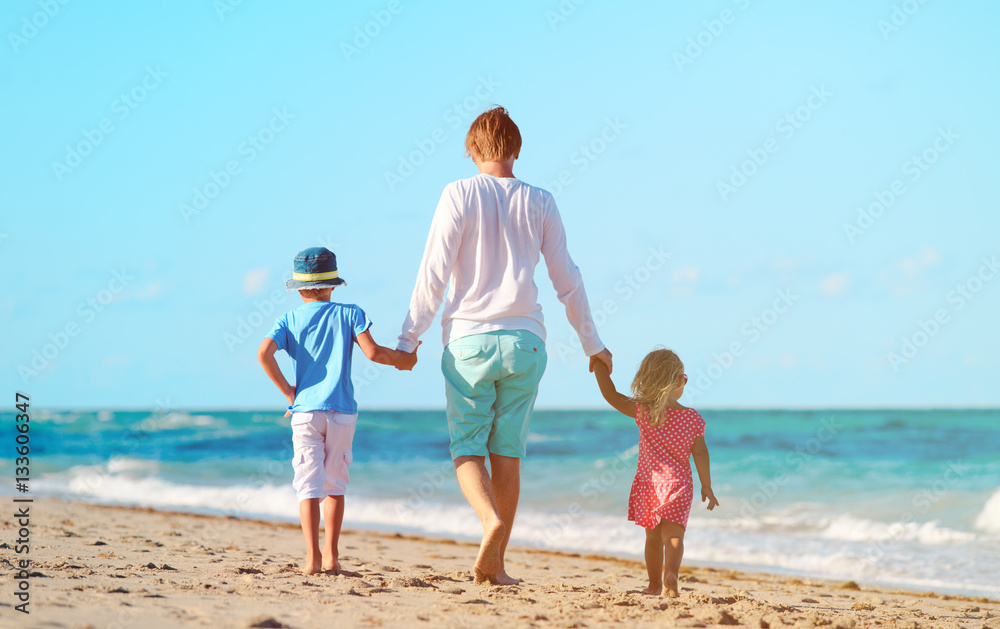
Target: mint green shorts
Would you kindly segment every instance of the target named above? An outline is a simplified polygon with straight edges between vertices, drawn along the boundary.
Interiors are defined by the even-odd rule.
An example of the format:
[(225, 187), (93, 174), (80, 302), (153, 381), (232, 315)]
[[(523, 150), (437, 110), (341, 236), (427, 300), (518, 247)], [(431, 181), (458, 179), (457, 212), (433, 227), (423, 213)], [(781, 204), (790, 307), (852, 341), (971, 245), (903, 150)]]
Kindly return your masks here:
[(509, 331), (501, 330), (467, 336), (454, 340), (445, 347), (442, 359), (442, 368), (446, 385), (446, 410), (451, 441), (450, 450), (453, 459), (463, 456), (485, 456), (489, 453), (521, 459), (525, 454), (530, 418), (537, 395), (538, 386), (547, 362), (544, 342), (536, 335), (523, 330)]

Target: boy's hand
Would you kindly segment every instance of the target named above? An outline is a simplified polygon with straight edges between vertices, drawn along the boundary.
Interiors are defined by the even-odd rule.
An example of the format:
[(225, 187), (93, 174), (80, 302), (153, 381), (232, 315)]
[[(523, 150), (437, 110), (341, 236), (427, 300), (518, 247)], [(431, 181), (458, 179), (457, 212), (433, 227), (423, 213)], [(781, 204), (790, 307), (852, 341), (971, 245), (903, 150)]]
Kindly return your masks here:
[(417, 347), (411, 353), (402, 352), (398, 352), (399, 357), (395, 366), (399, 371), (411, 371), (417, 362), (417, 350), (422, 341), (418, 341)]
[[(294, 400), (296, 392), (296, 387), (289, 384), (280, 369), (274, 357), (274, 355), (278, 349), (277, 345), (273, 339), (266, 337), (259, 347), (257, 353), (257, 357), (265, 372), (272, 381), (285, 396), (290, 406), (294, 405)], [(286, 410), (285, 417), (289, 417), (292, 413)]]
[(711, 511), (717, 506), (719, 506), (719, 503), (711, 487), (702, 487), (702, 502), (708, 501), (707, 509)]

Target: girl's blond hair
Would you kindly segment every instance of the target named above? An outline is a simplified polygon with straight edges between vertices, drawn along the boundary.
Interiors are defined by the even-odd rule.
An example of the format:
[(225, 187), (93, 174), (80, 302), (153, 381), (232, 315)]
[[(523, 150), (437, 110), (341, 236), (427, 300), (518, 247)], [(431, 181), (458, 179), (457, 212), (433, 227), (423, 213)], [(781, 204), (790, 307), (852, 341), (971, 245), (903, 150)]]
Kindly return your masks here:
[(631, 386), (632, 398), (645, 407), (648, 413), (650, 425), (656, 427), (666, 419), (666, 410), (671, 400), (677, 397), (675, 392), (678, 388), (678, 379), (684, 372), (684, 365), (676, 354), (671, 350), (658, 346), (643, 358)]

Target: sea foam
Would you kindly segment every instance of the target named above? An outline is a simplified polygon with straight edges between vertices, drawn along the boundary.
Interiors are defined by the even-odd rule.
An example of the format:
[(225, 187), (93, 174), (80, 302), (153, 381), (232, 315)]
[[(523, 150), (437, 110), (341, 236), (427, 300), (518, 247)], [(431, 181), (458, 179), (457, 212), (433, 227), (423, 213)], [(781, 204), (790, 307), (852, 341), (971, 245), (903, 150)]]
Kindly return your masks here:
[(1000, 489), (999, 487), (991, 497), (990, 497), (977, 517), (974, 526), (980, 530), (992, 533), (1000, 533)]

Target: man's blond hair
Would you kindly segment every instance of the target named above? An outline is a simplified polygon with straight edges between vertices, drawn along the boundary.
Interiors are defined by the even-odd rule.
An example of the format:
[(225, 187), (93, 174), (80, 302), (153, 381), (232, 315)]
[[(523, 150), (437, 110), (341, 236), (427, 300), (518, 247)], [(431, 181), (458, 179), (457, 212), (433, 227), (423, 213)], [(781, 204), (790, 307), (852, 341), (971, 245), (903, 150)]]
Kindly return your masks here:
[(477, 117), (471, 124), (465, 141), (466, 155), (472, 157), (481, 162), (504, 162), (512, 156), (518, 157), (521, 146), (521, 136), (517, 125), (513, 122), (505, 108), (500, 106), (495, 106)]

